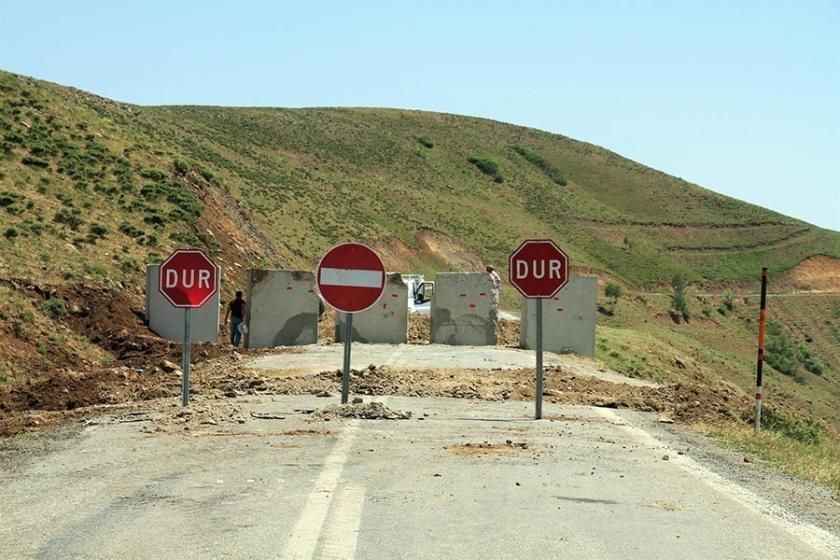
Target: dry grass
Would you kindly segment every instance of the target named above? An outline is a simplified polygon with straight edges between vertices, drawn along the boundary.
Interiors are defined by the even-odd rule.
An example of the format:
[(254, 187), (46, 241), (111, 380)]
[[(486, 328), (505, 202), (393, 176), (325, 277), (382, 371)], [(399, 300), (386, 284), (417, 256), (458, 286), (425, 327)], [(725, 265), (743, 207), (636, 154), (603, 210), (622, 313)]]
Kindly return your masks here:
[(832, 490), (836, 497), (840, 500), (840, 441), (834, 436), (825, 433), (818, 444), (803, 443), (776, 432), (764, 431), (756, 436), (751, 427), (741, 424), (722, 424), (702, 427), (707, 434), (720, 439), (724, 445), (744, 452), (751, 453), (767, 461), (780, 470), (788, 474), (817, 483)]

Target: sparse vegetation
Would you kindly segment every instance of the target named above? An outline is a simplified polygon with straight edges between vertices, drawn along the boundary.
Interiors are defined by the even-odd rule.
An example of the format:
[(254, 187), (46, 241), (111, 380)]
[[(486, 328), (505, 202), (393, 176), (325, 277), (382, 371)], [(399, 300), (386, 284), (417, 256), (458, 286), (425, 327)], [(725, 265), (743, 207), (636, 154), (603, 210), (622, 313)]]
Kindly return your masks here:
[(747, 424), (736, 425), (732, 424), (712, 426), (706, 429), (709, 433), (722, 439), (726, 445), (748, 453), (753, 453), (761, 458), (770, 462), (784, 472), (825, 486), (832, 490), (835, 496), (840, 500), (840, 442), (833, 436), (829, 437), (818, 426), (797, 424), (795, 419), (793, 427), (785, 420), (778, 424), (775, 417), (770, 424), (764, 423), (765, 429), (757, 436)]
[(567, 180), (560, 171), (536, 152), (521, 145), (513, 146), (514, 151), (520, 155), (530, 163), (539, 169), (554, 182), (561, 186), (566, 186)]
[(468, 159), (468, 161), (477, 167), (481, 172), (490, 177), (497, 183), (501, 183), (504, 181), (497, 163), (489, 158), (480, 156), (473, 156)]
[(432, 138), (427, 135), (417, 136), (416, 139), (419, 143), (425, 147), (430, 149), (434, 147), (434, 143)]
[(81, 216), (81, 212), (77, 209), (74, 208), (70, 209), (62, 209), (57, 212), (54, 217), (55, 222), (66, 225), (75, 231), (79, 230), (80, 226), (84, 224), (85, 220)]
[(60, 298), (50, 298), (41, 302), (41, 307), (45, 314), (46, 314), (53, 319), (58, 319), (66, 316), (68, 312), (66, 301)]
[(605, 296), (610, 300), (610, 306), (608, 310), (610, 315), (614, 314), (617, 303), (623, 292), (621, 288), (617, 283), (609, 282), (605, 288)]
[(687, 287), (685, 279), (682, 275), (677, 274), (672, 277), (671, 284), (673, 291), (671, 295), (671, 315), (675, 322), (682, 320), (689, 321), (690, 317), (690, 312), (688, 306), (686, 295)]

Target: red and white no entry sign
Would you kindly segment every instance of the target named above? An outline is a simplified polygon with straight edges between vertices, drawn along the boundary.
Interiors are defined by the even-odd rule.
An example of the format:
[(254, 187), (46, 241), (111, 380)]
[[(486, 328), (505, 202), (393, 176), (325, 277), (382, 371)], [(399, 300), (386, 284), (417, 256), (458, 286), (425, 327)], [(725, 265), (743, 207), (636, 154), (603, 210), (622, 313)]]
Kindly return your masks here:
[(319, 291), (326, 301), (337, 310), (346, 313), (355, 313), (366, 310), (375, 304), (383, 292), (385, 284), (385, 267), (380, 257), (370, 247), (357, 243), (346, 243), (332, 248), (322, 257), (317, 270), (317, 282)]
[(160, 265), (159, 272), (158, 290), (176, 307), (185, 308), (197, 308), (202, 306), (218, 291), (219, 285), (216, 265), (200, 250), (177, 250)]

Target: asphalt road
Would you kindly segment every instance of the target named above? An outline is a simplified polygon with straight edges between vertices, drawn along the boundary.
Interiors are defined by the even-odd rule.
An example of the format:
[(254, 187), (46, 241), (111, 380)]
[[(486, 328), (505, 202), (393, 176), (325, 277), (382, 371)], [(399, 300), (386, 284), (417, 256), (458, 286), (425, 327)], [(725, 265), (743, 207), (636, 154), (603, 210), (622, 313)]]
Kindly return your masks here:
[[(820, 559), (840, 557), (840, 539), (800, 521), (747, 490), (725, 479), (659, 436), (648, 418), (629, 411), (545, 405), (546, 420), (531, 421), (532, 403), (387, 397), (389, 408), (413, 411), (411, 420), (351, 420), (315, 421), (303, 410), (321, 407), (335, 400), (291, 395), (234, 400), (247, 421), (193, 426), (189, 431), (178, 426), (177, 405), (164, 409), (171, 422), (101, 419), (68, 436), (37, 435), (6, 444), (0, 452), (0, 558), (86, 559), (91, 558), (227, 558), (486, 559), (491, 558), (704, 559)], [(254, 419), (250, 413), (270, 413), (275, 419)]]

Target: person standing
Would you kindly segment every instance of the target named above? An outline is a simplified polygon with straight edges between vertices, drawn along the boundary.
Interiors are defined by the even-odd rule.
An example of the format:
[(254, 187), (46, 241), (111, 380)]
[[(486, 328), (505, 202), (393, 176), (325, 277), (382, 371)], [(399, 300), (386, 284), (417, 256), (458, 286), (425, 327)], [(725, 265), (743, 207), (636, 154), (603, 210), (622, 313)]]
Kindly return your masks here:
[(489, 275), (493, 283), (494, 289), (495, 294), (498, 295), (500, 289), (501, 283), (501, 278), (497, 271), (495, 270), (493, 266), (488, 265), (486, 268), (486, 271)]
[(497, 319), (498, 315), (499, 299), (501, 283), (501, 278), (498, 272), (494, 268), (493, 266), (486, 266), (486, 271), (490, 277), (493, 284), (494, 315)]
[(239, 346), (241, 335), (239, 328), (242, 323), (244, 318), (245, 301), (241, 291), (237, 291), (235, 295), (235, 299), (230, 302), (226, 311), (224, 322), (227, 323), (230, 317), (230, 342), (235, 347)]

